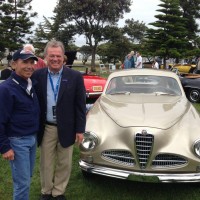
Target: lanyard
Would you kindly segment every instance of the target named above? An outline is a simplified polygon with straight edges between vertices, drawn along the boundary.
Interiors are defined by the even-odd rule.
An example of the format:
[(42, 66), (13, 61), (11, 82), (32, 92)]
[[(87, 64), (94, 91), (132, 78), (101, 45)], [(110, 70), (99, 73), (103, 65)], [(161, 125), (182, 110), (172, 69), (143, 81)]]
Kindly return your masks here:
[(56, 103), (58, 93), (59, 85), (61, 77), (61, 73), (59, 76), (57, 81), (55, 89), (54, 86), (53, 81), (50, 73), (48, 73), (48, 75), (50, 82), (52, 90), (54, 94), (54, 99)]

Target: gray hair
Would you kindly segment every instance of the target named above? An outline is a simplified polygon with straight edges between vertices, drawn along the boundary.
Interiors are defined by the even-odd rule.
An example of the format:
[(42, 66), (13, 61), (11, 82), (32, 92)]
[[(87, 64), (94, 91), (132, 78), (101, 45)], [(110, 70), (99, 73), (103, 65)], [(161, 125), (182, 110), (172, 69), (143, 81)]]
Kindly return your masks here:
[(52, 48), (60, 47), (62, 50), (64, 55), (65, 51), (65, 49), (63, 43), (60, 41), (53, 40), (49, 41), (46, 45), (46, 46), (44, 50), (44, 55), (46, 56), (47, 55), (47, 51), (49, 47), (54, 47)]
[(34, 55), (35, 53), (35, 49), (33, 45), (31, 44), (25, 44), (23, 47), (23, 49), (31, 51)]

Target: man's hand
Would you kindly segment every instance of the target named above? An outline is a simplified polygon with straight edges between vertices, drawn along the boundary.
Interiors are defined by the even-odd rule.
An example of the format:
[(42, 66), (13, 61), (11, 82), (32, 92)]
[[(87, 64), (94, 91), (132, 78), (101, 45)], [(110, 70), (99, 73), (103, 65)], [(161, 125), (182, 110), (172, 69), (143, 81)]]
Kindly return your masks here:
[(75, 141), (77, 144), (79, 146), (83, 139), (83, 134), (81, 133), (76, 133), (76, 141)]
[(14, 152), (11, 148), (10, 150), (3, 154), (2, 153), (2, 157), (6, 160), (14, 160)]

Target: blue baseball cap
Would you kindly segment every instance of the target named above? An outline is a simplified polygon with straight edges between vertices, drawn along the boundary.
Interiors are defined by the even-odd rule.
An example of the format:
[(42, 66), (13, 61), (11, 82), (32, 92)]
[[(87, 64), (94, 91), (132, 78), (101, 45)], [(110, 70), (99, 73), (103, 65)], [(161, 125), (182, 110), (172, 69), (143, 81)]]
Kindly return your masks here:
[(19, 59), (26, 60), (30, 58), (31, 58), (36, 61), (38, 61), (38, 59), (31, 51), (22, 49), (17, 50), (15, 53), (14, 53), (12, 57), (13, 61), (15, 61)]

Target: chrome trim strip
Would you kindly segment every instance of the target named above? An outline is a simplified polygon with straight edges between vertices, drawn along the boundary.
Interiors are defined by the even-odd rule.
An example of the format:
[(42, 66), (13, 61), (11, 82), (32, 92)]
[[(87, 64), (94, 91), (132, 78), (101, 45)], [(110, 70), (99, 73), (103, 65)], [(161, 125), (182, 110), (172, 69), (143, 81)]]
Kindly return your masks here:
[(86, 95), (87, 97), (101, 95), (103, 93), (101, 92), (96, 92), (90, 93), (86, 92)]
[(106, 167), (90, 164), (80, 160), (79, 163), (79, 167), (83, 170), (90, 173), (95, 174), (117, 178), (122, 179), (127, 179), (136, 181), (149, 182), (195, 182), (200, 182), (200, 173), (193, 173), (171, 174), (151, 173), (145, 173), (130, 171), (122, 170), (118, 169), (114, 169)]

